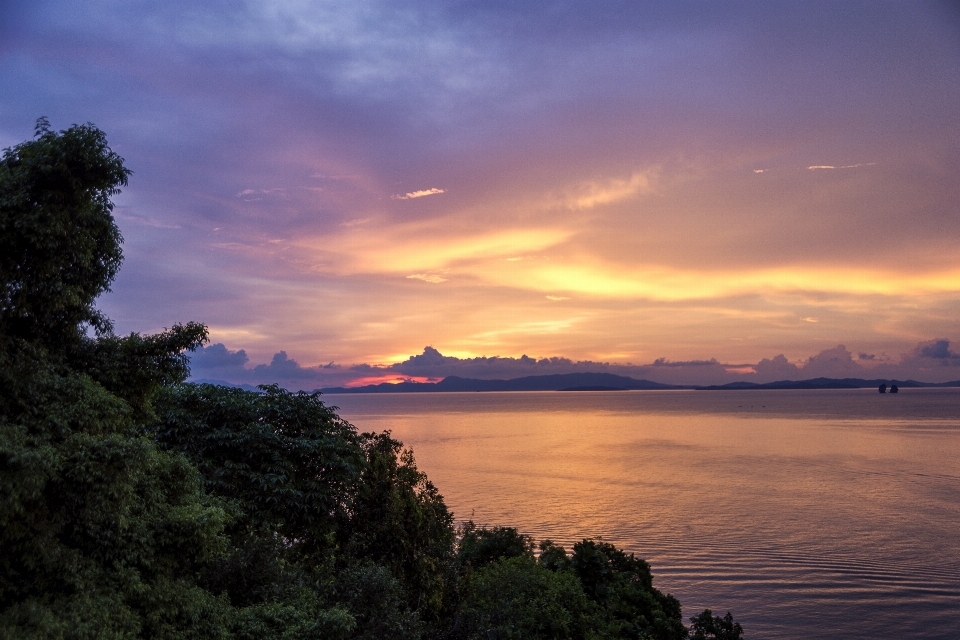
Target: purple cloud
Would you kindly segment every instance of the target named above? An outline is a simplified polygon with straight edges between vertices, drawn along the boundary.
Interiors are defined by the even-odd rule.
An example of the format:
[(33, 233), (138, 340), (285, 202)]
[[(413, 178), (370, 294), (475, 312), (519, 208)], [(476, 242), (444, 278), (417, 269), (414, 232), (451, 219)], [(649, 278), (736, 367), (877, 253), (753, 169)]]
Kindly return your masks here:
[[(736, 357), (730, 336), (755, 336), (750, 358), (760, 357), (755, 344), (777, 344), (794, 358), (821, 348), (829, 322), (849, 344), (856, 335), (873, 350), (903, 348), (918, 335), (949, 335), (957, 329), (954, 289), (923, 298), (924, 273), (955, 268), (960, 235), (956, 106), (960, 101), (956, 14), (944, 4), (881, 4), (864, 13), (828, 4), (616, 2), (603, 12), (588, 3), (478, 3), (360, 1), (356, 3), (202, 3), (45, 0), (33, 3), (0, 3), (0, 147), (31, 137), (35, 117), (45, 113), (57, 128), (92, 120), (136, 173), (116, 203), (128, 261), (102, 307), (121, 331), (153, 331), (185, 319), (208, 322), (218, 339), (257, 335), (239, 351), (197, 355), (194, 369), (243, 377), (281, 376), (291, 384), (325, 384), (359, 372), (303, 366), (287, 355), (253, 367), (238, 354), (268, 354), (282, 345), (302, 361), (318, 362), (329, 344), (345, 364), (427, 342), (487, 353), (648, 353), (637, 336), (657, 325), (656, 354), (680, 354), (677, 360), (633, 366), (560, 358), (481, 358), (428, 363), (415, 360), (371, 369), (373, 375), (514, 375), (588, 367), (674, 381), (724, 382), (732, 376), (783, 377), (897, 366), (948, 373), (956, 359), (937, 341), (892, 363), (823, 352), (807, 361), (765, 358), (756, 364), (723, 364)], [(531, 291), (524, 276), (485, 282), (504, 264), (479, 266), (471, 274), (413, 266), (399, 275), (372, 271), (379, 265), (337, 270), (353, 258), (323, 252), (343, 248), (343, 229), (358, 231), (354, 247), (393, 243), (398, 254), (423, 255), (396, 238), (421, 238), (424, 229), (440, 230), (432, 244), (520, 223), (565, 233), (570, 243), (541, 251), (544, 276), (579, 259), (615, 274), (730, 272), (731, 280), (772, 269), (887, 269), (877, 292), (805, 291), (797, 309), (789, 291), (665, 304), (640, 295), (614, 300), (559, 290), (583, 275), (573, 272)], [(564, 210), (556, 202), (573, 185), (623, 181), (651, 170), (649, 199), (600, 199), (595, 207)], [(718, 360), (691, 360), (688, 333), (701, 328), (703, 353), (724, 353)], [(787, 311), (819, 320), (785, 335), (779, 321)], [(898, 337), (869, 327), (901, 327)], [(846, 285), (845, 271), (823, 280)], [(818, 164), (848, 169), (809, 171)]]
[(794, 380), (799, 378), (801, 369), (795, 364), (790, 362), (782, 353), (771, 359), (763, 358), (754, 368), (758, 380), (765, 382), (781, 380)]
[(832, 348), (823, 350), (818, 354), (810, 357), (804, 364), (801, 370), (802, 374), (805, 378), (825, 377), (841, 378), (846, 377), (863, 377), (868, 372), (853, 359), (852, 353), (842, 344)]
[(916, 355), (923, 358), (929, 358), (939, 360), (944, 364), (948, 364), (952, 361), (955, 362), (960, 361), (960, 354), (950, 350), (950, 341), (943, 339), (938, 339), (925, 343), (921, 343), (915, 350)]
[(347, 366), (331, 363), (310, 367), (302, 366), (282, 351), (275, 354), (270, 363), (247, 367), (248, 359), (244, 350), (231, 351), (222, 344), (209, 345), (193, 354), (191, 362), (193, 380), (218, 380), (234, 384), (258, 384), (277, 383), (287, 388), (310, 390), (324, 387), (347, 386), (391, 380), (414, 379), (424, 381), (437, 381), (449, 376), (485, 379), (506, 379), (537, 375), (583, 372), (603, 372), (672, 384), (722, 384), (735, 381), (769, 382), (780, 380), (797, 380), (821, 377), (842, 378), (846, 377), (900, 379), (919, 379), (930, 383), (960, 379), (960, 355), (949, 350), (949, 340), (933, 340), (920, 343), (897, 364), (885, 363), (869, 367), (859, 364), (844, 345), (826, 349), (798, 364), (790, 362), (783, 354), (761, 360), (755, 365), (721, 363), (716, 360), (667, 361), (664, 357), (645, 365), (622, 364), (556, 357), (536, 359), (526, 356), (461, 358), (445, 355), (431, 346), (401, 362), (382, 366), (363, 363)]

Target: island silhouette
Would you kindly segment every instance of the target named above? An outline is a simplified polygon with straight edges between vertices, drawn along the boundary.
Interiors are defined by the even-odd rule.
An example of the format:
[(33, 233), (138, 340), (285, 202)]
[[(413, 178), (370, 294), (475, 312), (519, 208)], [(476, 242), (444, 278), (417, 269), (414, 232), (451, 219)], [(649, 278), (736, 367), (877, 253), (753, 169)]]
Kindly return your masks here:
[(930, 383), (912, 380), (892, 381), (877, 379), (845, 378), (839, 379), (822, 377), (805, 380), (784, 380), (766, 383), (758, 383), (742, 381), (718, 385), (674, 385), (606, 373), (581, 372), (577, 373), (528, 376), (510, 379), (481, 379), (449, 376), (437, 382), (406, 381), (398, 383), (383, 383), (353, 387), (329, 387), (315, 390), (326, 394), (437, 392), (492, 392), (515, 391), (618, 391), (641, 390), (753, 390), (776, 389), (844, 389), (877, 388), (885, 394), (890, 383), (890, 393), (897, 393), (900, 387), (909, 388), (938, 387), (960, 387), (960, 380), (940, 383)]

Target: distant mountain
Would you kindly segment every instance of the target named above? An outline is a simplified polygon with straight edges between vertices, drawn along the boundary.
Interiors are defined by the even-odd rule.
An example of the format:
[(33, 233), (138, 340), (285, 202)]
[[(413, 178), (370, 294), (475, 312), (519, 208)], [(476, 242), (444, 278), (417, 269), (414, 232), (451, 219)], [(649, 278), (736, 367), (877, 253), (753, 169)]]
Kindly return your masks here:
[(960, 387), (960, 381), (955, 381), (943, 383), (926, 383), (913, 380), (904, 381), (884, 379), (875, 379), (871, 380), (855, 378), (834, 379), (821, 377), (813, 379), (798, 381), (785, 380), (767, 383), (735, 382), (722, 385), (701, 386), (696, 388), (700, 390), (737, 390), (770, 389), (837, 389), (878, 388), (882, 383), (888, 386), (896, 385), (900, 388), (943, 387)]
[(572, 373), (524, 377), (512, 379), (477, 379), (449, 376), (435, 383), (404, 382), (395, 384), (387, 383), (357, 387), (338, 387), (317, 389), (325, 394), (436, 392), (491, 392), (514, 391), (595, 391), (687, 389), (708, 390), (814, 389), (842, 389), (877, 388), (880, 384), (895, 385), (901, 388), (938, 387), (960, 387), (960, 381), (940, 383), (927, 383), (911, 380), (902, 381), (885, 379), (870, 380), (855, 378), (818, 378), (798, 381), (786, 380), (767, 383), (735, 382), (722, 385), (697, 386), (685, 385), (671, 385), (606, 373)]
[(457, 376), (449, 376), (436, 383), (405, 382), (396, 384), (384, 383), (351, 388), (339, 387), (319, 389), (326, 394), (361, 393), (445, 392), (540, 391), (577, 390), (659, 390), (693, 388), (689, 387), (665, 384), (606, 373), (572, 373), (524, 377), (506, 380), (498, 379), (493, 380), (464, 378)]

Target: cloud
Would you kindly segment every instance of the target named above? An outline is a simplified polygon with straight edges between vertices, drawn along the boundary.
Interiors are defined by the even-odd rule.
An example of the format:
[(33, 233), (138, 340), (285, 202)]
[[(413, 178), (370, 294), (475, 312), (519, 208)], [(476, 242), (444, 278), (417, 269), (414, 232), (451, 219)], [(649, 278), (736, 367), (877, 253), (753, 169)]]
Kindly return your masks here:
[(900, 361), (896, 363), (886, 361), (876, 366), (873, 370), (887, 378), (910, 379), (933, 382), (940, 382), (960, 380), (960, 354), (950, 349), (950, 340), (941, 338), (919, 342), (912, 350), (901, 355)]
[(390, 197), (393, 199), (397, 199), (402, 200), (413, 199), (445, 193), (445, 189), (431, 188), (430, 189), (413, 191), (402, 195), (394, 195)]
[(563, 296), (547, 295), (545, 296), (548, 300), (555, 301), (561, 301), (568, 300), (571, 298)]
[[(304, 362), (335, 344), (337, 358), (348, 364), (432, 342), (473, 353), (567, 354), (579, 359), (674, 357), (741, 362), (784, 351), (794, 363), (821, 349), (827, 325), (850, 347), (900, 354), (923, 336), (955, 335), (960, 285), (956, 136), (957, 64), (955, 41), (942, 39), (928, 5), (902, 9), (879, 5), (866, 22), (844, 10), (757, 4), (750, 12), (719, 4), (696, 14), (670, 3), (627, 3), (614, 12), (591, 11), (580, 3), (559, 4), (545, 16), (533, 3), (513, 3), (506, 13), (495, 3), (276, 2), (250, 3), (72, 2), (52, 0), (16, 12), (16, 38), (3, 39), (3, 139), (15, 144), (45, 104), (58, 122), (94, 120), (136, 172), (121, 198), (154, 217), (124, 224), (127, 262), (107, 303), (123, 331), (141, 331), (190, 318), (262, 332), (249, 342), (214, 334), (264, 361), (280, 346)], [(482, 331), (497, 337), (527, 321), (565, 321), (568, 314), (588, 319), (549, 333), (530, 323), (508, 340), (474, 340)], [(406, 281), (448, 267), (457, 269), (443, 287)], [(413, 203), (389, 199), (442, 190), (452, 197)], [(486, 262), (533, 252), (549, 254), (545, 261)], [(217, 240), (237, 251), (210, 251), (211, 227), (224, 228)], [(873, 159), (884, 165), (857, 172), (850, 163)], [(543, 305), (544, 296), (573, 297), (574, 303)], [(156, 232), (156, 221), (184, 228), (178, 233)], [(916, 356), (919, 368), (949, 360)], [(804, 329), (784, 333), (779, 315)], [(806, 171), (799, 157), (832, 169)], [(660, 366), (663, 376), (695, 369)], [(434, 205), (444, 205), (443, 220), (429, 217)], [(283, 188), (288, 199), (269, 195), (268, 187)]]
[(311, 390), (320, 387), (346, 385), (358, 376), (349, 369), (333, 363), (308, 367), (304, 367), (282, 350), (274, 354), (269, 363), (248, 367), (249, 359), (244, 349), (230, 350), (221, 342), (199, 349), (190, 355), (191, 380), (222, 382), (238, 385), (276, 384), (292, 390)]
[(852, 353), (842, 344), (823, 351), (807, 359), (802, 368), (802, 374), (805, 378), (824, 377), (862, 377), (865, 372), (864, 368), (853, 360)]
[(236, 197), (241, 199), (246, 202), (250, 202), (262, 200), (264, 196), (281, 196), (285, 194), (285, 189), (281, 188), (273, 188), (269, 189), (246, 189), (242, 190), (236, 194)]
[(192, 375), (196, 377), (217, 377), (223, 375), (232, 375), (243, 371), (249, 359), (245, 350), (229, 351), (222, 342), (197, 349), (191, 356), (190, 361)]
[(568, 207), (576, 209), (587, 209), (616, 202), (640, 195), (651, 193), (652, 189), (650, 177), (644, 172), (636, 172), (627, 178), (613, 178), (605, 180), (583, 182), (567, 192), (561, 200), (562, 204)]
[[(870, 378), (877, 377), (905, 379), (910, 366), (897, 368), (882, 364), (870, 369), (858, 364), (844, 345), (837, 345), (809, 357), (799, 365), (791, 362), (782, 354), (761, 360), (755, 365), (722, 363), (715, 358), (680, 361), (658, 358), (649, 364), (641, 365), (578, 360), (560, 357), (544, 358), (518, 357), (485, 357), (463, 358), (444, 356), (434, 347), (425, 347), (423, 352), (404, 361), (378, 369), (386, 372), (441, 378), (451, 375), (480, 378), (507, 378), (556, 373), (588, 372), (605, 372), (675, 384), (720, 384), (742, 380), (760, 382), (808, 379), (820, 377), (843, 378), (847, 377)], [(933, 347), (928, 352), (938, 360), (949, 360), (960, 370), (960, 356), (934, 341), (919, 345), (914, 351), (921, 354), (926, 347)], [(942, 377), (927, 381), (936, 382), (947, 378)]]
[(311, 390), (319, 388), (411, 380), (437, 381), (449, 376), (488, 379), (507, 379), (528, 376), (583, 372), (603, 372), (666, 383), (695, 385), (722, 384), (737, 381), (766, 382), (818, 378), (913, 379), (935, 382), (960, 379), (960, 355), (950, 350), (948, 340), (938, 339), (920, 343), (898, 363), (875, 363), (869, 354), (860, 353), (860, 360), (871, 363), (870, 367), (859, 365), (844, 344), (825, 349), (798, 364), (791, 362), (782, 354), (760, 360), (757, 364), (723, 363), (714, 358), (680, 361), (659, 358), (648, 364), (615, 363), (573, 359), (560, 356), (536, 358), (525, 355), (518, 357), (484, 356), (468, 357), (446, 356), (433, 346), (425, 346), (422, 352), (395, 363), (382, 365), (362, 363), (345, 366), (332, 363), (307, 367), (301, 365), (284, 351), (277, 352), (269, 363), (248, 367), (248, 357), (244, 350), (231, 351), (222, 344), (214, 344), (197, 351), (191, 356), (192, 380), (210, 380), (247, 385), (277, 383), (291, 390)]
[(439, 275), (435, 274), (414, 274), (406, 276), (406, 278), (411, 279), (416, 279), (421, 280), (425, 282), (437, 284), (438, 283), (446, 282), (448, 279)]
[(495, 259), (502, 264), (536, 264), (541, 261), (508, 262), (500, 258), (534, 254), (566, 241), (572, 234), (568, 230), (553, 228), (516, 228), (491, 229), (487, 228), (465, 231), (455, 230), (458, 221), (444, 218), (425, 222), (418, 222), (348, 228), (332, 235), (296, 238), (293, 242), (303, 255), (303, 260), (317, 260), (322, 257), (330, 270), (339, 273), (381, 273), (393, 276), (405, 273), (427, 274), (440, 272), (454, 264), (473, 263), (479, 266), (475, 275), (480, 276), (496, 272), (481, 262)]
[(800, 368), (796, 365), (790, 362), (782, 353), (771, 359), (764, 358), (757, 364), (753, 367), (759, 382), (765, 382), (796, 379), (800, 376)]
[[(873, 294), (902, 295), (936, 292), (960, 292), (960, 270), (914, 274), (899, 272), (824, 266), (801, 266), (764, 269), (729, 269), (721, 267), (704, 270), (647, 263), (627, 264), (577, 255), (563, 260), (541, 261), (513, 261), (509, 269), (492, 265), (477, 271), (475, 277), (503, 286), (521, 287), (542, 292), (577, 292), (593, 298), (673, 300), (698, 300), (747, 294), (773, 296), (788, 292), (804, 291), (856, 296)], [(800, 319), (814, 324), (819, 319), (808, 315)]]
[(876, 359), (876, 358), (875, 354), (870, 354), (862, 352), (858, 354), (858, 359), (861, 360), (872, 361)]
[(662, 357), (657, 359), (653, 362), (653, 366), (658, 367), (689, 367), (714, 366), (720, 364), (716, 359), (704, 360), (678, 361), (670, 361), (666, 358)]
[(925, 343), (921, 343), (915, 348), (914, 353), (918, 357), (936, 360), (945, 363), (960, 362), (960, 354), (950, 350), (950, 341), (945, 339), (936, 339)]
[(855, 164), (838, 166), (830, 165), (817, 165), (807, 166), (808, 170), (825, 170), (848, 169), (870, 166), (875, 166), (877, 162), (870, 162), (868, 163), (859, 163)]
[(268, 364), (257, 365), (254, 369), (254, 375), (259, 377), (270, 376), (286, 380), (302, 378), (313, 378), (312, 372), (308, 369), (304, 369), (294, 360), (290, 359), (285, 351), (280, 351), (273, 356), (272, 361)]
[(525, 355), (519, 357), (483, 356), (464, 358), (443, 355), (434, 347), (426, 346), (421, 354), (410, 357), (405, 361), (377, 369), (384, 372), (398, 373), (410, 376), (427, 376), (437, 379), (452, 375), (485, 379), (505, 379), (536, 375), (544, 375), (581, 372), (604, 372), (644, 379), (680, 384), (715, 383), (728, 382), (734, 380), (716, 360), (673, 362), (661, 359), (650, 365), (635, 365), (572, 359), (559, 356), (536, 358)]

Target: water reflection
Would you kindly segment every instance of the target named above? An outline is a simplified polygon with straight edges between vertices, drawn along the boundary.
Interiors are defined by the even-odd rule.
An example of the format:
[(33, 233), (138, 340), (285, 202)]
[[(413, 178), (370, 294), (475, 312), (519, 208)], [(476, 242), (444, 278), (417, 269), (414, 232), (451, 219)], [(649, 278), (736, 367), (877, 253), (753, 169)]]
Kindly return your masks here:
[(361, 430), (389, 430), (414, 449), (419, 463), (439, 488), (457, 516), (491, 524), (512, 524), (539, 538), (550, 538), (568, 547), (581, 536), (600, 536), (651, 561), (659, 588), (678, 596), (688, 616), (699, 609), (732, 610), (751, 638), (887, 637), (894, 627), (900, 637), (943, 638), (957, 635), (960, 591), (960, 395), (954, 390), (904, 390), (894, 396), (864, 391), (814, 391), (404, 394), (328, 397)]

